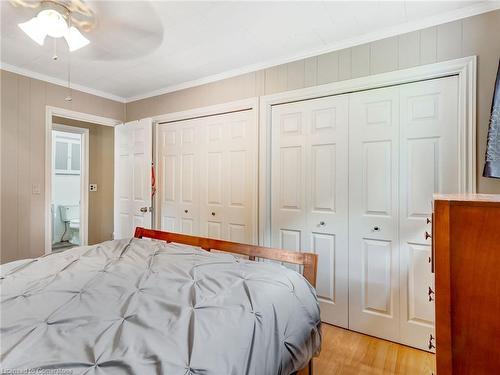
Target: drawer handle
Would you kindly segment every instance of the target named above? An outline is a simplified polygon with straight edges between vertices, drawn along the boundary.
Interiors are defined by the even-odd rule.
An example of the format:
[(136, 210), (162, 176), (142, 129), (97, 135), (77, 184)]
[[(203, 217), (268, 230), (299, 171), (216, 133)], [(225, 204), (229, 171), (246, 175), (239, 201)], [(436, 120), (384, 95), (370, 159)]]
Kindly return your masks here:
[(188, 213), (188, 210), (186, 209), (183, 211), (186, 213)]
[(432, 222), (431, 219), (427, 218), (426, 219), (426, 224), (430, 224)]
[(435, 346), (433, 342), (435, 339), (431, 333), (430, 335), (428, 345), (428, 349), (431, 350), (435, 348)]
[(426, 240), (433, 237), (431, 236), (433, 235), (429, 234), (426, 230), (425, 232), (425, 238)]
[(211, 212), (211, 215), (214, 216), (215, 216), (215, 212)]
[(428, 294), (429, 302), (433, 301), (434, 300), (433, 296), (435, 293), (431, 287), (428, 287)]
[(325, 226), (325, 222), (324, 221), (320, 221), (319, 224), (319, 226)]

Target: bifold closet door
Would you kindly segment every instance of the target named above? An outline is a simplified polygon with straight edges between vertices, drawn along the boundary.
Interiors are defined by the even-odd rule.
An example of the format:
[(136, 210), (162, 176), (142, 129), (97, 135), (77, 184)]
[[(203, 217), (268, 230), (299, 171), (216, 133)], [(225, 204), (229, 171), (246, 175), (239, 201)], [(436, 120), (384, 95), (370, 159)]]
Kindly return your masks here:
[(199, 149), (201, 153), (199, 173), (200, 201), (200, 235), (237, 242), (255, 244), (257, 240), (257, 131), (253, 112), (248, 110), (232, 113), (207, 117), (200, 119), (199, 134), (200, 138)]
[(160, 225), (162, 230), (197, 235), (199, 231), (199, 166), (200, 154), (199, 149), (200, 137), (199, 130), (201, 126), (198, 120), (188, 120), (184, 121), (164, 124), (158, 126), (157, 136), (159, 140), (158, 145), (158, 172), (158, 188), (160, 211)]
[(322, 320), (343, 327), (348, 326), (348, 194), (347, 190), (348, 172), (347, 134), (348, 116), (348, 95), (330, 97), (274, 106), (272, 110), (271, 155), (271, 246), (297, 251), (313, 252), (319, 254), (318, 275), (316, 289), (320, 301)]
[(242, 111), (162, 124), (158, 126), (159, 185), (160, 215), (161, 229), (169, 231), (211, 237), (245, 243), (257, 243), (257, 124), (252, 110)]
[(431, 271), (429, 260), (431, 256), (431, 240), (425, 237), (425, 231), (431, 232), (431, 225), (427, 223), (427, 219), (431, 219), (432, 211), (432, 193), (456, 193), (460, 191), (459, 183), (458, 110), (458, 77), (451, 77), (401, 85), (400, 90), (400, 257), (400, 273), (401, 303), (400, 334), (400, 342), (429, 351), (429, 337), (434, 334), (434, 276)]
[(391, 87), (350, 94), (349, 102), (349, 245), (349, 329), (395, 341), (399, 341), (399, 272), (398, 210), (399, 204), (398, 183), (399, 167), (399, 87)]

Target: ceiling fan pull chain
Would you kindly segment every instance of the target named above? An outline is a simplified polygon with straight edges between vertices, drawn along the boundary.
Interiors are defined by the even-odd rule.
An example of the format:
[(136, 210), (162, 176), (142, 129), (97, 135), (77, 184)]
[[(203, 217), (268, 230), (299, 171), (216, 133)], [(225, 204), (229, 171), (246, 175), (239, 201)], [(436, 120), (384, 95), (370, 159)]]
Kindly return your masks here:
[(55, 38), (53, 38), (53, 55), (52, 59), (55, 61), (59, 60), (58, 59), (57, 50), (57, 39)]
[[(71, 53), (68, 48), (68, 92), (67, 96), (64, 100), (68, 102), (70, 102), (72, 101), (71, 90), (70, 81), (71, 83)], [(68, 16), (68, 30), (71, 26), (71, 13), (69, 13)]]

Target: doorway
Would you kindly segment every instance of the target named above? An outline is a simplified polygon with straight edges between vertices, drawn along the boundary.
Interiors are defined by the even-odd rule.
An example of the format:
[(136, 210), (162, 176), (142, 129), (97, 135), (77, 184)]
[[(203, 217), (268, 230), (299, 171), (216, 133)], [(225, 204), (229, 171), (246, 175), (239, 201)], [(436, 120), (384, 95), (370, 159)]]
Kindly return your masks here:
[(51, 210), (52, 223), (51, 234), (52, 251), (60, 251), (88, 243), (88, 196), (86, 187), (88, 183), (88, 158), (89, 130), (60, 124), (53, 124), (52, 131), (52, 164), (51, 175), (52, 179)]
[[(46, 106), (46, 114), (45, 193), (45, 255), (54, 251), (65, 250), (73, 246), (90, 245), (113, 239), (114, 165), (114, 127), (122, 122), (118, 120), (54, 107)], [(61, 150), (66, 151), (66, 157), (59, 156), (58, 167), (66, 167), (65, 174), (78, 174), (74, 169), (79, 153), (80, 157), (80, 184), (72, 190), (78, 190), (80, 198), (78, 202), (74, 199), (67, 204), (61, 204), (57, 206), (69, 206), (62, 209), (55, 207), (58, 201), (57, 182), (58, 176), (55, 172), (56, 153), (54, 136), (69, 138), (73, 138), (73, 142), (77, 143), (79, 135), (81, 144), (78, 151), (78, 146), (58, 146)], [(58, 245), (58, 249), (53, 248), (54, 243)], [(64, 171), (58, 170), (61, 176)], [(58, 135), (52, 131), (63, 133)], [(59, 151), (63, 156), (65, 152)]]

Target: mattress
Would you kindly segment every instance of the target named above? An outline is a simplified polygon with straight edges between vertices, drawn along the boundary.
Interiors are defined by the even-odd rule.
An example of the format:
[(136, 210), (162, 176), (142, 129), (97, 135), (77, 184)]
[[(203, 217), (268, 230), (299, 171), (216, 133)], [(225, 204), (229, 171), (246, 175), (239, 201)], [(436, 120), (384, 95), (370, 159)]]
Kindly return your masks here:
[(248, 261), (229, 254), (211, 253), (189, 246), (142, 239), (126, 239), (106, 242), (99, 245), (80, 247), (38, 258), (9, 263), (1, 266), (1, 367), (3, 371), (40, 369), (60, 374), (202, 374), (206, 375), (253, 374), (290, 374), (306, 366), (310, 358), (319, 352), (321, 342), (319, 306), (314, 289), (299, 273), (275, 263)]

